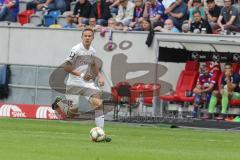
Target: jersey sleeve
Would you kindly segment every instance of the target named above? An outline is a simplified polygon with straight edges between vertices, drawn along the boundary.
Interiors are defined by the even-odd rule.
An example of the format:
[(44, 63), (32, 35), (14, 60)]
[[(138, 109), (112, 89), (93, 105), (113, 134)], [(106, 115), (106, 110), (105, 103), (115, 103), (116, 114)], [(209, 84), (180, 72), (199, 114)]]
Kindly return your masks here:
[(71, 65), (74, 61), (77, 55), (77, 50), (73, 48), (72, 48), (68, 57), (67, 57), (65, 61), (71, 63)]
[(215, 84), (218, 82), (218, 79), (220, 75), (220, 71), (218, 70), (214, 70), (214, 71), (210, 73), (210, 83)]
[(197, 84), (198, 85), (202, 86), (203, 84), (201, 80), (202, 79), (201, 75), (198, 77)]

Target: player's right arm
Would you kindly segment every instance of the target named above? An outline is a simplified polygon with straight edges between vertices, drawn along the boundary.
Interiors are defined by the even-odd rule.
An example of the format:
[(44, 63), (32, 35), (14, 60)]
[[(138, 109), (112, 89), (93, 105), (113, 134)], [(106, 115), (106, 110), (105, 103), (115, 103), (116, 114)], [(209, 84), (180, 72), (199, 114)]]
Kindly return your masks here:
[(64, 71), (65, 71), (71, 74), (76, 76), (80, 76), (80, 72), (75, 70), (75, 67), (71, 64), (73, 63), (68, 63), (70, 62), (66, 61), (64, 67)]
[(76, 57), (76, 51), (72, 49), (70, 54), (66, 59), (64, 67), (64, 71), (65, 71), (71, 74), (76, 76), (80, 76), (81, 73), (79, 71), (75, 70), (75, 66), (72, 64), (74, 64), (74, 60)]

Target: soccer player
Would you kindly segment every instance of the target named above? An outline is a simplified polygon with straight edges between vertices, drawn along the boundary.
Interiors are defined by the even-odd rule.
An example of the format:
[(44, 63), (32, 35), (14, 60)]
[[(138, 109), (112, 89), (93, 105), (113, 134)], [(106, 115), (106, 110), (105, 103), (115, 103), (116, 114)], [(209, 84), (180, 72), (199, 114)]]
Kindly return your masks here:
[[(197, 84), (193, 91), (195, 93), (194, 106), (194, 113), (196, 113), (198, 108), (202, 105), (202, 103), (203, 101), (205, 105), (208, 105), (211, 95), (212, 92), (216, 84), (216, 82), (211, 79), (212, 77), (211, 71), (210, 73), (206, 64), (203, 64), (200, 69), (200, 74), (198, 79)], [(195, 114), (194, 117), (196, 116)]]
[[(52, 105), (52, 108), (61, 114), (63, 114), (70, 118), (77, 116), (82, 112), (86, 112), (91, 110), (95, 110), (95, 122), (97, 126), (103, 128), (104, 126), (103, 100), (101, 98), (101, 91), (99, 87), (104, 86), (104, 78), (99, 69), (96, 63), (94, 56), (96, 52), (94, 48), (93, 48), (91, 44), (94, 38), (94, 32), (91, 28), (87, 28), (82, 31), (82, 42), (73, 47), (70, 54), (67, 58), (64, 66), (64, 70), (69, 73), (69, 76), (66, 83), (66, 94), (67, 102), (58, 97)], [(105, 141), (107, 141), (111, 138), (107, 136)]]

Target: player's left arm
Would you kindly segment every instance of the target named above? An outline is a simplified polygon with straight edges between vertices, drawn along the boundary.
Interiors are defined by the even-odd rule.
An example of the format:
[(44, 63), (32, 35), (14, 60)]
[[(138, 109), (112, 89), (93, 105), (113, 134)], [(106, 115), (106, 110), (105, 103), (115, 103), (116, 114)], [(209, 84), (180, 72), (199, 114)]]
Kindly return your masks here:
[(92, 68), (94, 73), (98, 78), (99, 87), (100, 86), (104, 86), (104, 77), (99, 68), (95, 59), (95, 57), (93, 61)]

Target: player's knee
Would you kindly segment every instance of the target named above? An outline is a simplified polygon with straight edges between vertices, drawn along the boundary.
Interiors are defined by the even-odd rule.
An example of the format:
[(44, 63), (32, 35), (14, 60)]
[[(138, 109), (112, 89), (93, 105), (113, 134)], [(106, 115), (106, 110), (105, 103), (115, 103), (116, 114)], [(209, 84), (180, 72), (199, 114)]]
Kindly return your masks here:
[(93, 98), (89, 98), (91, 99), (89, 100), (91, 105), (95, 108), (93, 109), (101, 108), (103, 103), (103, 101), (102, 100), (98, 98), (92, 97)]

